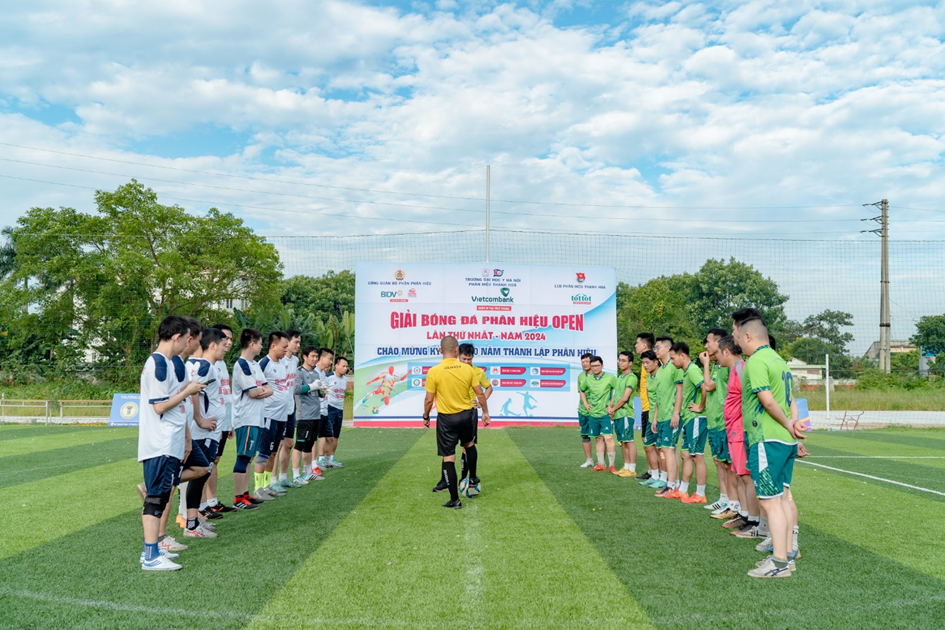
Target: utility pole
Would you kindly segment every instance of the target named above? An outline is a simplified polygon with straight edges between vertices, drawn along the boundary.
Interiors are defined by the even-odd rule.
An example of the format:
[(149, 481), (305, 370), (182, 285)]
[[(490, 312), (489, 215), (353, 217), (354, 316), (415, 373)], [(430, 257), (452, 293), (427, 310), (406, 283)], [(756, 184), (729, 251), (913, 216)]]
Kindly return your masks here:
[(881, 279), (880, 314), (879, 363), (879, 369), (887, 373), (891, 372), (891, 333), (889, 283), (888, 254), (888, 200), (884, 199), (879, 202), (863, 205), (875, 207), (879, 206), (881, 210), (880, 216), (861, 220), (878, 222), (881, 226), (877, 229), (861, 231), (879, 235), (881, 239)]
[(491, 169), (490, 165), (486, 165), (486, 210), (485, 249), (485, 261), (488, 262), (490, 261), (490, 210), (490, 201)]

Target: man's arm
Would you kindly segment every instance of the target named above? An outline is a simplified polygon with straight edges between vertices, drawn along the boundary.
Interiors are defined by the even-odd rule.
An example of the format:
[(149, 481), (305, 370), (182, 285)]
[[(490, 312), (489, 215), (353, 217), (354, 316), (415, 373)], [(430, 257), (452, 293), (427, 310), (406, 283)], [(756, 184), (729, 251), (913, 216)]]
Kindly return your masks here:
[(482, 417), (483, 425), (487, 427), (491, 420), (487, 405), (487, 399), (482, 389), (478, 384), (473, 386), (473, 390), (476, 394), (477, 400), (482, 410)]
[(783, 411), (775, 400), (770, 390), (762, 390), (756, 394), (765, 411), (786, 428), (795, 439), (806, 439), (801, 426), (792, 418), (786, 417)]
[(616, 410), (624, 406), (630, 399), (633, 393), (633, 387), (627, 387), (624, 392), (623, 396), (619, 399), (617, 403), (613, 404), (612, 408)]
[(673, 415), (671, 421), (672, 428), (675, 429), (679, 426), (683, 395), (683, 383), (676, 383), (676, 392)]
[(703, 391), (708, 392), (715, 391), (716, 387), (716, 384), (714, 380), (711, 376), (711, 363), (707, 352), (703, 351), (699, 356), (700, 360), (703, 366), (703, 382), (702, 387)]
[(589, 410), (591, 409), (591, 405), (590, 404), (587, 400), (584, 391), (581, 391), (580, 394), (581, 400), (585, 408), (585, 409)]
[(203, 390), (205, 385), (196, 381), (189, 381), (185, 388), (165, 401), (159, 402), (152, 405), (155, 412), (160, 415), (181, 404), (186, 398)]
[(435, 394), (432, 392), (426, 392), (424, 402), (423, 419), (425, 427), (429, 427), (430, 423), (430, 414), (432, 410), (435, 399)]
[(262, 399), (267, 398), (273, 395), (274, 393), (273, 389), (267, 384), (258, 387), (247, 392), (247, 395), (255, 399)]
[(205, 430), (212, 431), (216, 429), (216, 420), (204, 417), (201, 412), (200, 408), (201, 402), (201, 396), (198, 394), (194, 394), (191, 398), (194, 411), (194, 420), (197, 425)]

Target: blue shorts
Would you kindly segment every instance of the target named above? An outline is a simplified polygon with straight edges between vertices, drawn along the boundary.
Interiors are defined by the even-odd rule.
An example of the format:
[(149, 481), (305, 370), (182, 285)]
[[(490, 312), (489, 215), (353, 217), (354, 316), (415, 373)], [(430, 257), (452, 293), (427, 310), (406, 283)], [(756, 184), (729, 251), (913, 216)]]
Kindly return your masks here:
[(201, 443), (195, 440), (192, 440), (192, 447), (190, 453), (183, 463), (182, 468), (192, 468), (209, 467), (210, 463), (213, 460), (208, 458), (204, 449)]
[(284, 439), (294, 440), (295, 436), (296, 422), (296, 415), (293, 411), (293, 413), (289, 414), (287, 419), (285, 432)]
[(169, 456), (159, 456), (142, 461), (145, 484), (148, 496), (156, 497), (170, 493), (175, 484), (175, 480), (179, 478), (181, 463), (179, 459)]
[[(286, 434), (286, 421), (273, 421), (270, 427), (269, 432), (268, 454), (276, 453), (278, 450)], [(260, 453), (263, 454), (261, 449)]]
[(216, 458), (219, 451), (219, 442), (210, 438), (206, 438), (197, 442), (203, 450), (205, 456), (209, 462), (213, 462)]
[(322, 416), (319, 437), (330, 438), (337, 439), (340, 435), (343, 418), (343, 409), (339, 409), (329, 406), (327, 416)]
[(245, 426), (235, 429), (235, 438), (237, 445), (237, 455), (251, 458), (255, 456), (258, 452), (261, 427), (251, 426)]

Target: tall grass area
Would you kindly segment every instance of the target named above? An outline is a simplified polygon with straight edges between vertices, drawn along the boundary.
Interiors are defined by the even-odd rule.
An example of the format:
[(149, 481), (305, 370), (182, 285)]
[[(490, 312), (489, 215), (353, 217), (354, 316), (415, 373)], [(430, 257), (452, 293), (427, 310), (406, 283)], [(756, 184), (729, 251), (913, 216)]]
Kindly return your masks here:
[[(902, 389), (880, 390), (855, 390), (839, 389), (831, 392), (831, 410), (874, 411), (945, 411), (945, 389), (922, 389), (906, 390)], [(808, 399), (809, 410), (826, 410), (826, 393), (822, 390), (811, 392), (799, 392), (796, 396)]]

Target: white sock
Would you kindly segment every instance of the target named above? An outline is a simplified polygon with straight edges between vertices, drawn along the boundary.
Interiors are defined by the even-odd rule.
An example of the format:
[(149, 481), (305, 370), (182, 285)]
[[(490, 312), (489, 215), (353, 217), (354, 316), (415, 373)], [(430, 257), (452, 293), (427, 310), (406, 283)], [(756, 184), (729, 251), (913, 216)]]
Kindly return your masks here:
[(593, 463), (593, 459), (590, 457), (589, 456), (586, 460), (586, 463)]
[(303, 466), (304, 473), (307, 475), (312, 473), (312, 466), (307, 464)]
[(300, 471), (298, 468), (292, 468), (293, 479), (301, 476)]
[(695, 494), (699, 496), (705, 497), (705, 490), (706, 486), (704, 485), (699, 485), (697, 484), (696, 492)]
[(625, 462), (623, 466), (623, 469), (626, 470), (630, 470), (630, 464), (629, 464)]
[(725, 494), (720, 494), (719, 502), (725, 503), (729, 503), (729, 497)]
[(762, 533), (766, 535), (770, 533), (768, 526), (768, 521), (767, 517), (760, 517), (759, 529), (760, 533)]
[(607, 457), (609, 464), (610, 467), (613, 467), (615, 462), (615, 453), (613, 452), (609, 452), (608, 454), (607, 452)]
[(679, 485), (679, 489), (681, 493), (687, 493), (688, 491), (689, 486), (689, 482), (681, 482)]
[(742, 517), (747, 519), (748, 517), (749, 516), (747, 511), (739, 509), (738, 512)]
[(733, 511), (740, 513), (741, 508), (740, 505), (739, 501), (735, 500), (736, 501), (732, 501), (728, 507)]
[(659, 473), (659, 477), (661, 481), (668, 482), (668, 475), (667, 471), (662, 471)]
[(204, 501), (206, 502), (201, 502), (199, 505), (199, 511), (202, 511), (208, 508), (208, 502)]
[(798, 549), (798, 526), (793, 527), (793, 549), (796, 550)]
[(179, 503), (179, 514), (186, 519), (187, 513), (187, 508), (186, 495), (188, 484), (190, 482), (184, 482), (179, 485), (178, 489)]
[(598, 464), (602, 466), (605, 464), (605, 457), (604, 453), (599, 453), (597, 454), (598, 460)]
[(632, 472), (636, 472), (636, 463), (631, 463), (630, 465), (629, 463), (629, 468)]
[(213, 507), (217, 506), (218, 504), (218, 500), (215, 496), (208, 500), (208, 506)]
[(285, 473), (280, 473), (278, 477), (278, 479), (280, 482), (285, 481), (287, 481), (287, 474)]

